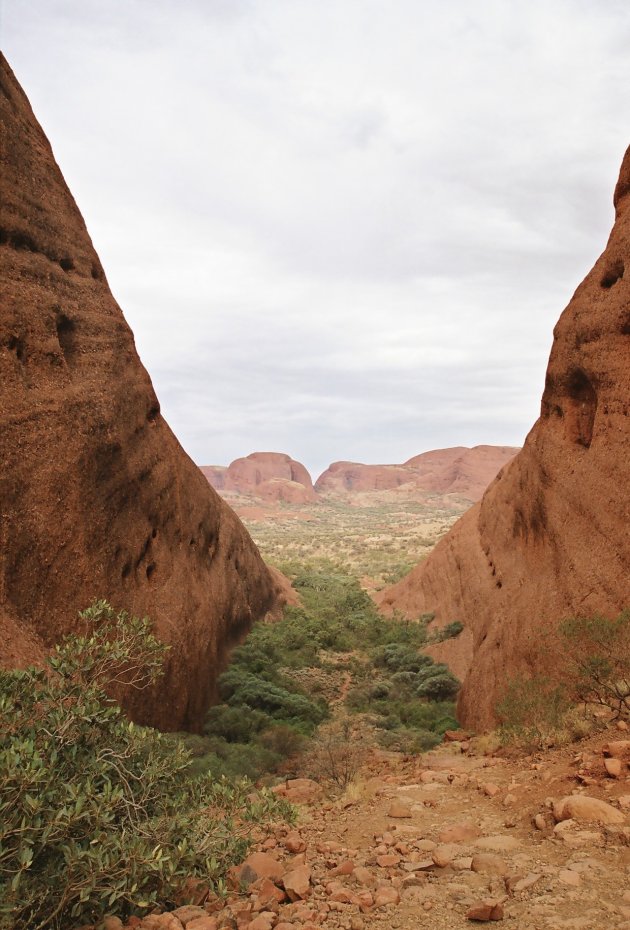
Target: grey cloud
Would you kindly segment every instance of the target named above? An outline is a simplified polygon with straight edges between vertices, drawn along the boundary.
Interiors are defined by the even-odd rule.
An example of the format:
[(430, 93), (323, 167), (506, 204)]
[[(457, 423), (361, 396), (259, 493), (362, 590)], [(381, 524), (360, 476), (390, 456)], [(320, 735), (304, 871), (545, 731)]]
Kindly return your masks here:
[(527, 4), (358, 0), (124, 0), (5, 0), (3, 30), (7, 53), (37, 112), (83, 214), (173, 428), (196, 461), (222, 463), (260, 447), (285, 449), (317, 470), (335, 458), (400, 461), (429, 447), (480, 442), (519, 443), (536, 418), (553, 325), (572, 292), (604, 245), (612, 219), (611, 194), (627, 137), (630, 7), (615, 0), (534, 0)]

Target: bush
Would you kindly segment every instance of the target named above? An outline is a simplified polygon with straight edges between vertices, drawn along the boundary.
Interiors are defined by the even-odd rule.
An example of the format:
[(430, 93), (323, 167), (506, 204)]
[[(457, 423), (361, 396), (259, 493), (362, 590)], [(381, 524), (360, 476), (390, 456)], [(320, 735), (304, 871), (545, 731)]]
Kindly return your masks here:
[(329, 780), (343, 791), (355, 778), (360, 768), (364, 758), (364, 751), (361, 743), (353, 733), (350, 721), (346, 719), (340, 722), (330, 725), (320, 732), (312, 747), (307, 760), (307, 767), (310, 773), (316, 778)]
[(565, 715), (571, 706), (564, 687), (543, 677), (527, 678), (520, 677), (511, 680), (508, 684), (502, 698), (497, 705), (496, 711), (500, 721), (500, 737), (504, 743), (513, 743), (526, 748), (544, 748), (553, 742), (555, 734), (562, 728)]
[(420, 696), (426, 697), (429, 701), (443, 701), (455, 698), (459, 689), (460, 685), (459, 681), (450, 672), (446, 671), (429, 677), (420, 684), (416, 692)]
[(630, 716), (630, 611), (624, 611), (617, 618), (609, 619), (599, 616), (569, 619), (560, 626), (563, 650), (567, 664), (566, 681), (571, 694), (578, 700), (602, 705), (613, 711), (615, 717)]
[(158, 676), (165, 648), (152, 636), (148, 622), (114, 611), (105, 601), (97, 601), (81, 615), (85, 629), (83, 635), (66, 638), (49, 660), (45, 670), (32, 669), (0, 673), (0, 711), (4, 725), (0, 737), (0, 925), (7, 930), (42, 930), (95, 921), (105, 908), (126, 917), (133, 910), (172, 902), (187, 877), (199, 877), (219, 888), (229, 865), (241, 859), (247, 847), (248, 822), (263, 819), (279, 809), (275, 800), (254, 801), (246, 784), (229, 785), (190, 777), (191, 756), (178, 741), (128, 722), (111, 696), (122, 684), (140, 689)]

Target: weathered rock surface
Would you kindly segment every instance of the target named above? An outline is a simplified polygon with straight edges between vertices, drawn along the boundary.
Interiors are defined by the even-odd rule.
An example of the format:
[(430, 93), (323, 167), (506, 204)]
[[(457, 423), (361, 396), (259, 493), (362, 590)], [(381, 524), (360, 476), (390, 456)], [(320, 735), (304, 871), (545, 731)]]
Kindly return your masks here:
[[(468, 511), (425, 561), (398, 584), (380, 594), (379, 603), (386, 613), (396, 609), (412, 617), (434, 609), (440, 624), (459, 619), (468, 628), (467, 653), (463, 662), (465, 679), (459, 702), (462, 723), (478, 729), (492, 724), (496, 698), (507, 677), (539, 666), (541, 634), (567, 615), (599, 613), (612, 616), (628, 605), (630, 568), (630, 277), (630, 149), (624, 159), (614, 198), (616, 220), (607, 247), (573, 297), (555, 328), (540, 416), (517, 457), (501, 471), (480, 502)], [(548, 671), (553, 672), (556, 656), (547, 653)], [(448, 643), (439, 658), (448, 661)]]
[(268, 452), (255, 452), (245, 457), (234, 460), (226, 469), (220, 466), (202, 466), (201, 470), (215, 489), (251, 495), (270, 501), (280, 501), (297, 504), (315, 501), (316, 497), (311, 478), (305, 466), (284, 453)]
[(343, 461), (334, 463), (315, 481), (316, 492), (338, 496), (350, 496), (357, 493), (399, 490), (407, 495), (422, 494), (456, 494), (476, 502), (502, 467), (518, 452), (518, 448), (481, 445), (472, 448), (460, 447), (429, 451), (413, 457), (401, 465), (368, 465)]
[(227, 649), (273, 606), (277, 588), (241, 522), (218, 497), (180, 446), (162, 417), (151, 382), (136, 353), (133, 336), (113, 297), (79, 211), (57, 165), (50, 146), (10, 68), (2, 58), (0, 74), (3, 133), (0, 250), (3, 299), (0, 320), (0, 499), (1, 511), (0, 600), (0, 661), (7, 666), (32, 661), (77, 624), (77, 612), (97, 596), (107, 598), (113, 605), (154, 619), (158, 635), (172, 646), (158, 690), (127, 697), (128, 709), (137, 720), (169, 729), (198, 728), (213, 692), (213, 682)]

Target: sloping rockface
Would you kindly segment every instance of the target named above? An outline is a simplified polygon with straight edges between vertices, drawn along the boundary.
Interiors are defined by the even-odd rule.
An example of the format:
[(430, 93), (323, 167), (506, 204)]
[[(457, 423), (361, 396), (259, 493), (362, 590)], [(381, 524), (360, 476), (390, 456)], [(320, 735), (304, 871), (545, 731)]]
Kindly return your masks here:
[[(614, 198), (616, 221), (605, 250), (574, 295), (555, 328), (540, 416), (517, 457), (501, 471), (480, 502), (467, 512), (424, 562), (395, 586), (381, 593), (379, 600), (384, 611), (400, 610), (411, 616), (435, 609), (439, 625), (458, 618), (468, 627), (466, 655), (456, 657), (466, 674), (460, 700), (460, 714), (463, 725), (479, 729), (492, 724), (495, 701), (507, 678), (518, 672), (546, 670), (552, 674), (557, 657), (539, 648), (544, 631), (566, 616), (599, 612), (613, 617), (630, 602), (630, 149), (626, 152)], [(441, 657), (448, 661), (449, 643), (444, 643)], [(452, 649), (461, 651), (456, 639)]]
[(202, 470), (211, 484), (218, 490), (250, 495), (269, 501), (282, 501), (292, 503), (309, 503), (316, 500), (311, 478), (305, 466), (284, 453), (270, 452), (256, 452), (244, 457), (236, 459), (225, 469), (220, 466), (202, 466)]
[(497, 473), (519, 450), (513, 447), (481, 445), (472, 448), (462, 447), (434, 450), (417, 455), (401, 465), (367, 465), (349, 462), (335, 462), (316, 481), (315, 488), (318, 493), (340, 496), (351, 496), (358, 493), (386, 491), (399, 489), (405, 496), (423, 495), (427, 493), (456, 494), (476, 502)]
[(159, 637), (171, 644), (165, 675), (156, 691), (126, 695), (126, 705), (136, 720), (168, 729), (199, 728), (226, 650), (275, 604), (277, 587), (238, 518), (218, 496), (180, 446), (162, 417), (151, 382), (136, 353), (133, 336), (112, 295), (82, 218), (57, 165), (48, 142), (5, 59), (0, 65), (0, 99), (3, 134), (0, 245), (2, 296), (0, 319), (0, 662), (5, 665), (34, 661), (63, 634), (76, 627), (76, 613), (98, 596), (117, 606), (154, 619)]

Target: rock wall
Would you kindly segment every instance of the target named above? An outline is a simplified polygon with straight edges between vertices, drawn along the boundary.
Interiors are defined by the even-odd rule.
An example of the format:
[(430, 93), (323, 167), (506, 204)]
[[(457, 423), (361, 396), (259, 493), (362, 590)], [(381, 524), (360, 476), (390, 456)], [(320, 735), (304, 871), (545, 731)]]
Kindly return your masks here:
[(228, 648), (274, 605), (278, 588), (241, 523), (184, 452), (162, 417), (151, 382), (137, 355), (132, 334), (111, 293), (79, 211), (65, 183), (48, 142), (5, 59), (0, 62), (0, 100), (3, 135), (0, 246), (2, 297), (0, 316), (0, 661), (7, 665), (35, 660), (63, 634), (76, 627), (76, 613), (96, 596), (155, 621), (158, 635), (171, 645), (165, 676), (155, 691), (127, 695), (126, 703), (135, 720), (168, 729), (198, 729), (213, 692), (215, 679)]
[[(540, 415), (519, 455), (501, 471), (480, 502), (465, 514), (424, 563), (378, 598), (383, 611), (398, 609), (411, 616), (435, 609), (439, 625), (458, 618), (469, 629), (463, 646), (452, 645), (465, 676), (459, 711), (464, 726), (482, 728), (492, 724), (494, 703), (507, 678), (518, 672), (553, 671), (557, 656), (541, 654), (541, 636), (566, 616), (598, 612), (612, 616), (630, 605), (630, 149), (626, 152), (614, 197), (616, 221), (605, 250), (574, 295), (555, 328)], [(448, 642), (440, 656), (448, 661)]]

